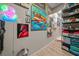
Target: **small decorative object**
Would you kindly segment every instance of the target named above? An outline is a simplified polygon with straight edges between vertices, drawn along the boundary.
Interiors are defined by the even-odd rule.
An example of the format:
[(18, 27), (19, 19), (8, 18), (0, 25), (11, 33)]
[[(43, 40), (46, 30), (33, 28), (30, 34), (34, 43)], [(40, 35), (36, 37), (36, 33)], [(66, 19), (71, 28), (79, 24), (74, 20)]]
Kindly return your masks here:
[(52, 37), (52, 28), (53, 24), (52, 26), (53, 19), (50, 17), (49, 19), (47, 31), (47, 35), (48, 39), (50, 37)]
[(15, 10), (13, 6), (9, 6), (5, 4), (0, 4), (0, 20), (10, 22), (16, 22), (16, 21), (18, 18), (16, 14)]
[(17, 24), (17, 38), (19, 38), (28, 37), (29, 35), (29, 25), (27, 24)]
[(28, 56), (29, 52), (29, 49), (28, 48), (24, 48), (20, 50), (17, 54), (17, 56)]
[(60, 18), (56, 18), (58, 19), (57, 22), (57, 26), (61, 27), (60, 26)]
[(31, 9), (27, 9), (25, 12), (26, 16), (25, 19), (26, 23), (30, 23), (31, 18), (30, 13), (31, 15), (30, 10)]
[(30, 16), (28, 15), (27, 14), (25, 19), (26, 23), (30, 23)]

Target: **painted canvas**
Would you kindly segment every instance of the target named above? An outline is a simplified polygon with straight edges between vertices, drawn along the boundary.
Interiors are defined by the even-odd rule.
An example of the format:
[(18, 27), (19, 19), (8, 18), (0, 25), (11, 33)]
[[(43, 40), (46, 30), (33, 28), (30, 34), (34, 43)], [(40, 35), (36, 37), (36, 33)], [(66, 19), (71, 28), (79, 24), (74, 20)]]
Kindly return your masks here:
[(31, 20), (31, 30), (33, 31), (46, 30), (47, 28), (47, 15), (44, 11), (37, 7), (33, 5), (32, 6), (32, 13), (31, 17), (32, 15)]
[(30, 36), (29, 35), (29, 25), (27, 24), (17, 24), (17, 38), (22, 38)]
[(0, 20), (2, 21), (11, 22), (15, 22), (19, 19), (18, 18), (16, 14), (15, 8), (12, 6), (10, 6), (6, 4), (0, 4)]

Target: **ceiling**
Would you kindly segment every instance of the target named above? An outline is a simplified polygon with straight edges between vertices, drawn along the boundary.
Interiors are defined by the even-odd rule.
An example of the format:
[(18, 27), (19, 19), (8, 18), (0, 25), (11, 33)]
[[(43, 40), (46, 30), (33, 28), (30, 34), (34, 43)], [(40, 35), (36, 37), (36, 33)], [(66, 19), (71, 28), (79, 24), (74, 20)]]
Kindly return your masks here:
[(48, 6), (53, 9), (54, 8), (60, 5), (62, 3), (48, 3)]
[(64, 5), (63, 3), (48, 3), (48, 5), (52, 12), (49, 13), (52, 14), (57, 12), (61, 10), (62, 10), (62, 9)]

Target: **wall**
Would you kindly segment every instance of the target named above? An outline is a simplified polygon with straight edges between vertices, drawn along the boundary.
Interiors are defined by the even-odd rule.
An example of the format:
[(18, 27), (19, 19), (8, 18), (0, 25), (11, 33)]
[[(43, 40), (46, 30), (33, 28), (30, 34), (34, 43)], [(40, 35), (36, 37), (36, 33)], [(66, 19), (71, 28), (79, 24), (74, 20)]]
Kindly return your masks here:
[(13, 23), (7, 23), (6, 21), (5, 25), (6, 33), (5, 31), (4, 40), (4, 49), (2, 55), (6, 55), (5, 56), (9, 55), (13, 55), (12, 50), (13, 52)]
[[(30, 36), (28, 37), (17, 39), (17, 25), (18, 23), (22, 23), (25, 24), (25, 20), (24, 19), (25, 15), (25, 11), (27, 11), (27, 10), (21, 7), (14, 4), (10, 4), (8, 5), (14, 6), (17, 13), (19, 17), (18, 22), (16, 23), (11, 24), (13, 23), (6, 23), (6, 32), (5, 37), (4, 41), (5, 39), (4, 44), (4, 51), (2, 55), (16, 55), (18, 51), (19, 52), (22, 48), (28, 48), (29, 50), (29, 55), (30, 55), (35, 52), (41, 48), (45, 46), (54, 39), (52, 38), (54, 37), (48, 38), (47, 37), (47, 32), (45, 31), (31, 31), (31, 27), (29, 27), (29, 30)], [(28, 22), (29, 26), (30, 26), (30, 25)]]

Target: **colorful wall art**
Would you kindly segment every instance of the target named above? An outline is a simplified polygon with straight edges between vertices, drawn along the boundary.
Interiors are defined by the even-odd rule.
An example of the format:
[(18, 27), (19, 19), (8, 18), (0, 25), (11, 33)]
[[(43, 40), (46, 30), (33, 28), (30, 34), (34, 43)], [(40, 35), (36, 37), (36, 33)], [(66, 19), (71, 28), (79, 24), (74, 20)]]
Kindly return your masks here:
[(31, 20), (31, 30), (36, 31), (42, 30), (46, 30), (47, 28), (47, 14), (42, 10), (34, 5), (32, 5), (32, 13), (31, 17), (32, 15)]
[(16, 22), (16, 21), (18, 18), (16, 14), (15, 10), (13, 6), (10, 6), (6, 4), (0, 4), (0, 20), (10, 22)]
[(29, 35), (29, 25), (27, 24), (17, 24), (17, 38), (22, 38), (30, 36)]

